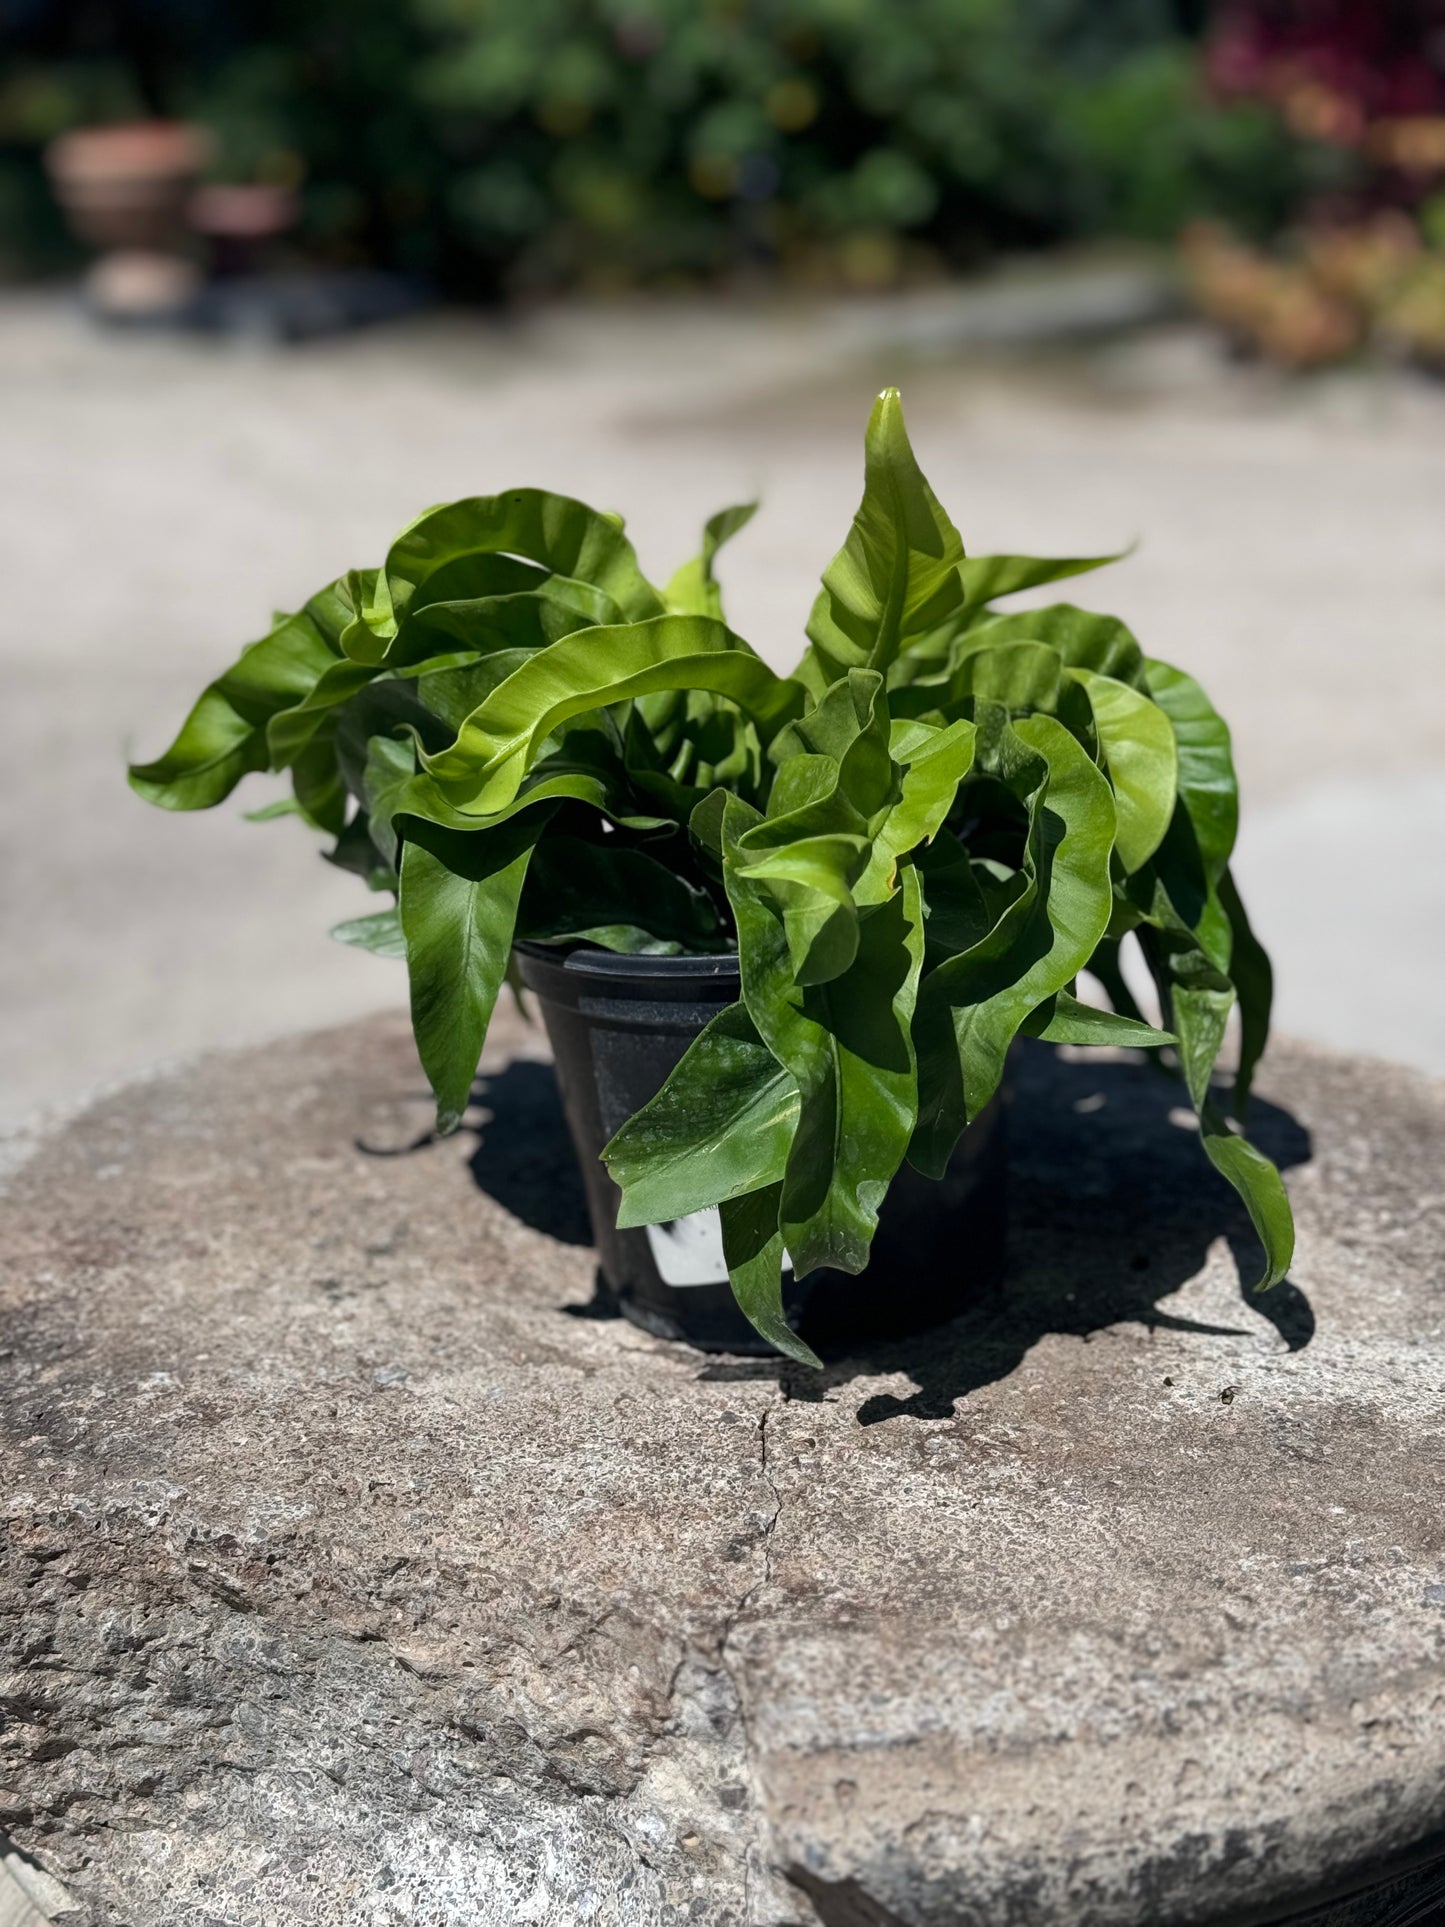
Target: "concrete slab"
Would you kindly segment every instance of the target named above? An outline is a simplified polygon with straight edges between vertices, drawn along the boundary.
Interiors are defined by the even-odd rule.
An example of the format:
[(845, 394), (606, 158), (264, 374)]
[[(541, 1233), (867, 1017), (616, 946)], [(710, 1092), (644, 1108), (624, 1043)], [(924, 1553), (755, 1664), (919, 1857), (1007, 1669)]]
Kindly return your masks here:
[(0, 1823), (67, 1887), (75, 1926), (566, 1927), (1237, 1927), (1308, 1918), (1319, 1927), (1434, 1918), (1418, 1862), (1445, 1849), (1445, 1339), (1440, 1316), (1445, 1087), (1393, 1068), (1282, 1044), (1263, 1077), (1257, 1135), (1286, 1170), (1301, 1228), (1295, 1282), (1261, 1298), (1240, 1290), (1254, 1257), (1245, 1216), (1171, 1119), (1176, 1090), (1144, 1065), (1025, 1053), (1012, 1120), (1012, 1270), (1001, 1295), (961, 1298), (953, 1325), (807, 1373), (694, 1354), (597, 1315), (559, 1107), (532, 1034), (504, 1018), (471, 1130), (434, 1144), (405, 1024), (387, 1017), (200, 1064), (112, 1097), (35, 1151), (0, 1208), (0, 1705)]

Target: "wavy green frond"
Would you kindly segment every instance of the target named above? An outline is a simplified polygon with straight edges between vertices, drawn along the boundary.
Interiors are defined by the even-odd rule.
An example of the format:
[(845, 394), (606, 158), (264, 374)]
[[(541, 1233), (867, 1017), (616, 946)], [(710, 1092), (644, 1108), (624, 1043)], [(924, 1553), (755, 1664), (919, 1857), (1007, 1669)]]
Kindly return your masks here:
[(676, 570), (663, 593), (664, 604), (669, 613), (696, 614), (722, 620), (724, 615), (721, 591), (715, 577), (714, 564), (719, 549), (751, 521), (758, 507), (756, 501), (727, 508), (711, 516), (705, 525), (701, 552)]
[(226, 798), (245, 774), (273, 767), (266, 732), (272, 718), (306, 698), (338, 660), (334, 626), (338, 610), (335, 592), (325, 591), (298, 614), (282, 618), (266, 636), (244, 649), (235, 664), (206, 688), (167, 751), (153, 762), (130, 766), (130, 786), (146, 800), (171, 811), (211, 808)]
[(823, 586), (807, 626), (812, 646), (797, 674), (817, 698), (849, 669), (861, 668), (885, 673), (914, 640), (928, 635), (963, 611), (962, 541), (920, 471), (905, 430), (899, 390), (889, 387), (876, 399), (865, 438), (865, 492), (845, 545), (823, 573)]
[(706, 690), (735, 702), (768, 741), (803, 705), (803, 691), (796, 683), (784, 681), (722, 624), (707, 618), (673, 615), (615, 627), (590, 627), (533, 654), (464, 721), (451, 748), (423, 759), (428, 774), (455, 807), (482, 816), (509, 803), (550, 735), (570, 720), (591, 710), (667, 690)]
[(983, 749), (994, 776), (1027, 810), (1028, 832), (1022, 867), (1023, 886), (977, 944), (933, 968), (923, 982), (914, 1026), (919, 1058), (919, 1117), (909, 1160), (930, 1176), (941, 1177), (960, 1135), (997, 1091), (1009, 1045), (1031, 1012), (1066, 988), (1092, 955), (1108, 926), (1112, 899), (1109, 866), (1116, 822), (1110, 787), (1086, 753), (1057, 720), (1038, 716), (1003, 724)]
[(800, 1112), (796, 1082), (765, 1046), (744, 1004), (729, 1005), (698, 1034), (655, 1098), (635, 1114), (604, 1148), (603, 1156), (623, 1195), (618, 1218), (619, 1228), (675, 1220), (781, 1181)]

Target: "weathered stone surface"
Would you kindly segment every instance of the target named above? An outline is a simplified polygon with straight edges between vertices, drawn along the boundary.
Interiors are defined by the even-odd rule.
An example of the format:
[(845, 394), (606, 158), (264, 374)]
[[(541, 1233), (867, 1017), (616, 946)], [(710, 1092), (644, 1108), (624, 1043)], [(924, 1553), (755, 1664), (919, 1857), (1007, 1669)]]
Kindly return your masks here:
[(538, 1040), (499, 1025), (477, 1134), (415, 1146), (429, 1115), (403, 1023), (388, 1018), (199, 1065), (107, 1099), (40, 1147), (13, 1181), (1, 1228), (0, 1826), (63, 1881), (96, 1927), (666, 1924), (858, 1927), (1259, 1920), (1427, 1842), (1445, 1810), (1445, 1092), (1402, 1071), (1283, 1046), (1272, 1053), (1259, 1136), (1287, 1167), (1301, 1222), (1297, 1284), (1255, 1301), (1240, 1292), (1229, 1242), (1252, 1264), (1247, 1228), (1171, 1116), (1174, 1086), (1135, 1065), (1028, 1058), (1015, 1110), (1013, 1271), (1007, 1292), (939, 1333), (807, 1375), (688, 1354), (597, 1313), (577, 1185)]

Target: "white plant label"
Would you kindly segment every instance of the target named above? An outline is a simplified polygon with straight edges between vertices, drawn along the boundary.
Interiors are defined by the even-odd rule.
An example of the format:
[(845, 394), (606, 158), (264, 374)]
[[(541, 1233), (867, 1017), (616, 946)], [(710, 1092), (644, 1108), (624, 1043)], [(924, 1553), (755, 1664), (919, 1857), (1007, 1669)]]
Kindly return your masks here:
[(659, 1274), (667, 1285), (682, 1288), (722, 1284), (727, 1282), (727, 1267), (724, 1259), (720, 1215), (715, 1206), (680, 1219), (646, 1227), (651, 1252)]
[[(716, 1206), (681, 1219), (645, 1227), (654, 1261), (664, 1283), (677, 1288), (699, 1287), (726, 1283), (728, 1274), (723, 1249), (720, 1214)], [(790, 1274), (793, 1269), (791, 1256), (785, 1249), (782, 1255), (782, 1271)]]

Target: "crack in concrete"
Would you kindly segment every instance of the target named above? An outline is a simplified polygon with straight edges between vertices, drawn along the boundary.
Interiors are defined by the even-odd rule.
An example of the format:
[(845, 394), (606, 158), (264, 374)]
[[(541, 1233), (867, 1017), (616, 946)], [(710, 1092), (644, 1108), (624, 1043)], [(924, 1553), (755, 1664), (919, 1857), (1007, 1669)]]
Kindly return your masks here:
[(739, 1768), (748, 1792), (747, 1809), (750, 1821), (742, 1852), (743, 1914), (745, 1927), (770, 1927), (770, 1918), (755, 1912), (758, 1879), (767, 1875), (762, 1842), (762, 1800), (754, 1762), (751, 1729), (738, 1675), (731, 1654), (732, 1638), (751, 1605), (772, 1583), (771, 1540), (783, 1510), (783, 1497), (769, 1466), (768, 1423), (773, 1407), (767, 1406), (759, 1413), (756, 1437), (759, 1469), (773, 1504), (752, 1534), (762, 1565), (724, 1613), (712, 1640), (700, 1651), (691, 1641), (682, 1642), (666, 1683), (662, 1731), (677, 1727), (679, 1700), (695, 1690), (684, 1681), (690, 1662), (701, 1657), (705, 1670), (722, 1675), (728, 1685), (739, 1738)]
[(773, 1512), (762, 1532), (762, 1546), (764, 1565), (763, 1587), (770, 1585), (772, 1580), (772, 1538), (781, 1516), (783, 1499), (769, 1465), (767, 1433), (767, 1424), (771, 1408), (766, 1406), (760, 1414), (759, 1437), (760, 1470), (773, 1500)]
[(764, 1407), (759, 1416), (758, 1435), (759, 1469), (773, 1501), (773, 1509), (755, 1535), (762, 1551), (763, 1573), (753, 1580), (730, 1611), (724, 1623), (719, 1642), (719, 1660), (723, 1658), (732, 1634), (743, 1615), (759, 1593), (772, 1583), (771, 1539), (780, 1518), (783, 1504), (782, 1497), (769, 1466), (767, 1436), (767, 1425), (772, 1407)]
[(768, 1462), (767, 1424), (772, 1408), (766, 1405), (760, 1413), (757, 1432), (759, 1469), (773, 1501), (773, 1508), (757, 1535), (762, 1555), (762, 1571), (741, 1595), (723, 1622), (717, 1645), (716, 1663), (731, 1685), (741, 1739), (742, 1765), (748, 1788), (748, 1803), (752, 1824), (743, 1857), (744, 1918), (749, 1927), (757, 1920), (753, 1907), (755, 1875), (763, 1861), (763, 1805), (754, 1754), (752, 1730), (741, 1685), (728, 1653), (733, 1635), (754, 1599), (772, 1583), (771, 1540), (781, 1515), (783, 1500)]

